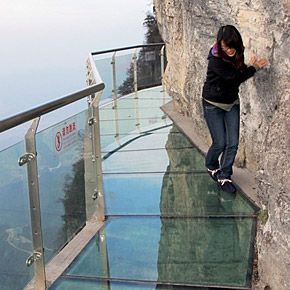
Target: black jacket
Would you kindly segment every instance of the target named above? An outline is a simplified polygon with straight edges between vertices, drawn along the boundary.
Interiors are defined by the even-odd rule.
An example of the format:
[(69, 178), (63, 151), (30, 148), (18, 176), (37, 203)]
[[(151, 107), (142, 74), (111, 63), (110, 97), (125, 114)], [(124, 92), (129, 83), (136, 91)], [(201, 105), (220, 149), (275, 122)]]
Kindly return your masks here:
[(239, 88), (240, 84), (255, 74), (256, 70), (253, 66), (246, 67), (242, 70), (237, 69), (234, 65), (218, 56), (214, 56), (211, 49), (208, 56), (208, 64), (207, 75), (205, 83), (204, 83), (202, 95), (204, 99), (215, 102), (229, 104), (233, 103), (239, 96)]

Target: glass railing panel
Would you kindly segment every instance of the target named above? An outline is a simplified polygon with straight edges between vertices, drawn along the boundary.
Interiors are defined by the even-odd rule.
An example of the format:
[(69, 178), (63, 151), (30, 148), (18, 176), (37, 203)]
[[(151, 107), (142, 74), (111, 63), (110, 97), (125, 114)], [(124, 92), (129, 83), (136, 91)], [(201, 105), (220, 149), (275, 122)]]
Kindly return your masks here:
[(0, 247), (1, 251), (0, 268), (0, 281), (1, 289), (6, 290), (10, 289), (17, 290), (23, 289), (33, 276), (33, 267), (26, 267), (26, 259), (33, 253), (31, 227), (30, 212), (26, 165), (19, 167), (18, 160), (26, 151), (24, 142), (20, 142), (0, 152)]
[[(120, 55), (116, 54), (115, 59), (116, 93), (117, 97), (127, 94), (132, 93), (134, 88), (133, 81), (133, 72), (132, 53), (126, 54)], [(98, 59), (96, 56), (95, 61), (96, 67), (100, 75), (102, 80), (105, 84), (105, 88), (102, 95), (102, 99), (113, 98), (113, 88), (114, 90), (113, 81), (113, 53), (109, 53), (111, 54), (107, 54), (106, 58)]]
[(65, 273), (65, 275), (77, 277), (89, 277), (152, 281), (185, 285), (231, 286), (242, 287), (248, 286), (251, 269), (250, 261), (251, 255), (250, 247), (253, 240), (253, 234), (254, 220), (250, 218), (213, 218), (207, 219), (203, 218), (163, 219), (156, 217), (124, 217), (110, 219), (105, 228), (100, 231), (96, 237), (87, 246)]
[(42, 228), (45, 251), (46, 262), (66, 243), (72, 238), (77, 231), (85, 224), (86, 218), (85, 187), (84, 173), (85, 167), (84, 160), (85, 140), (88, 139), (87, 135), (87, 110), (36, 134), (36, 141), (38, 156), (38, 163)]
[(137, 57), (137, 86), (138, 90), (150, 87), (161, 85), (161, 66), (160, 51), (161, 47), (147, 47), (137, 50), (130, 50), (130, 53), (118, 52), (117, 51), (114, 57), (114, 53), (107, 53), (104, 58), (103, 54), (101, 59), (100, 56), (94, 56), (95, 64), (100, 75), (106, 86), (102, 98), (112, 97), (112, 90), (114, 89), (113, 80), (113, 63), (115, 64), (116, 88), (118, 98), (123, 95), (127, 95), (134, 92), (134, 58)]
[(207, 174), (197, 174), (187, 173), (183, 174), (165, 173), (152, 174), (148, 173), (146, 174), (108, 174), (104, 175), (104, 187), (106, 206), (106, 215), (158, 215), (172, 217), (184, 217), (205, 216), (251, 215), (255, 214), (255, 209), (245, 198), (242, 193), (238, 191), (235, 195), (220, 191), (217, 186)]
[(130, 94), (134, 91), (134, 74), (133, 55), (132, 53), (120, 55), (120, 51), (119, 53), (117, 53), (115, 58), (116, 70), (116, 81), (117, 95), (118, 97)]
[(95, 64), (103, 82), (104, 82), (105, 86), (105, 87), (101, 96), (102, 100), (108, 99), (112, 99), (113, 80), (112, 69), (112, 63), (111, 65), (112, 60), (111, 55), (110, 55), (105, 58), (99, 59), (95, 59)]
[(144, 47), (140, 51), (139, 50), (137, 64), (138, 62), (138, 89), (154, 86), (160, 85), (161, 83), (161, 68), (160, 47)]

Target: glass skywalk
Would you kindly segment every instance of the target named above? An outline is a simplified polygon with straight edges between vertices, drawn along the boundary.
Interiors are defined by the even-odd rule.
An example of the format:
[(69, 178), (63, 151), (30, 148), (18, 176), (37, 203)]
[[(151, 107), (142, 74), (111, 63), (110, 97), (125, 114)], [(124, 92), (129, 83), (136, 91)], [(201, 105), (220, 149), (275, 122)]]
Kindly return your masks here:
[(117, 289), (216, 289), (250, 289), (253, 247), (256, 222), (256, 209), (240, 191), (233, 195), (219, 190), (205, 171), (204, 158), (183, 134), (167, 119), (159, 107), (170, 99), (161, 92), (161, 86), (151, 90), (147, 89), (140, 92), (137, 99), (132, 95), (118, 99), (117, 109), (110, 103), (100, 109), (104, 188), (106, 221), (103, 227), (50, 289), (64, 290), (69, 289)]

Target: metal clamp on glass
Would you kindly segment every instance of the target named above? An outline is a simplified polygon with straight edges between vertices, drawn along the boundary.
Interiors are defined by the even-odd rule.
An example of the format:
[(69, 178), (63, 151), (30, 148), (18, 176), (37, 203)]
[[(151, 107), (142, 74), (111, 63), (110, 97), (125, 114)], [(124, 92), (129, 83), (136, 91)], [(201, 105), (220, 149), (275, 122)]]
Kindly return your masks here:
[(93, 195), (92, 194), (92, 199), (95, 200), (99, 197), (103, 196), (103, 194), (99, 191), (97, 190), (99, 189), (95, 189)]
[(89, 126), (91, 126), (95, 124), (96, 123), (96, 119), (94, 118), (90, 118), (89, 120), (88, 118), (88, 122)]
[(19, 158), (18, 162), (19, 166), (22, 166), (31, 161), (35, 159), (36, 155), (32, 153), (27, 153), (25, 154)]
[(95, 189), (93, 195), (92, 194), (92, 199), (95, 200), (98, 198), (98, 191), (99, 190)]
[(34, 252), (32, 255), (27, 258), (26, 262), (26, 266), (29, 267), (36, 261), (40, 260), (40, 259), (42, 256), (42, 254), (38, 252)]

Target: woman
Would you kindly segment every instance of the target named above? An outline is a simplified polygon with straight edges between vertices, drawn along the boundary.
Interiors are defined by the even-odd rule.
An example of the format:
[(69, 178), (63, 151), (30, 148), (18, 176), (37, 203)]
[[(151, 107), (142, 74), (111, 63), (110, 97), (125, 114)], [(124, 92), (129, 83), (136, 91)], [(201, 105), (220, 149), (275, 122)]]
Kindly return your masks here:
[(250, 78), (260, 69), (264, 68), (267, 64), (267, 59), (262, 59), (258, 60), (255, 55), (250, 59), (251, 66), (246, 66), (244, 62), (244, 48), (242, 38), (238, 30), (233, 25), (227, 25), (220, 28), (217, 35), (217, 40), (211, 49), (208, 56), (208, 64), (207, 75), (203, 90), (203, 102), (204, 116), (210, 132), (212, 140), (212, 144), (206, 156), (206, 166), (210, 175), (219, 185), (222, 190), (232, 193), (237, 191), (231, 179), (233, 165), (237, 151), (239, 142), (240, 107), (239, 100), (239, 88), (240, 84)]

